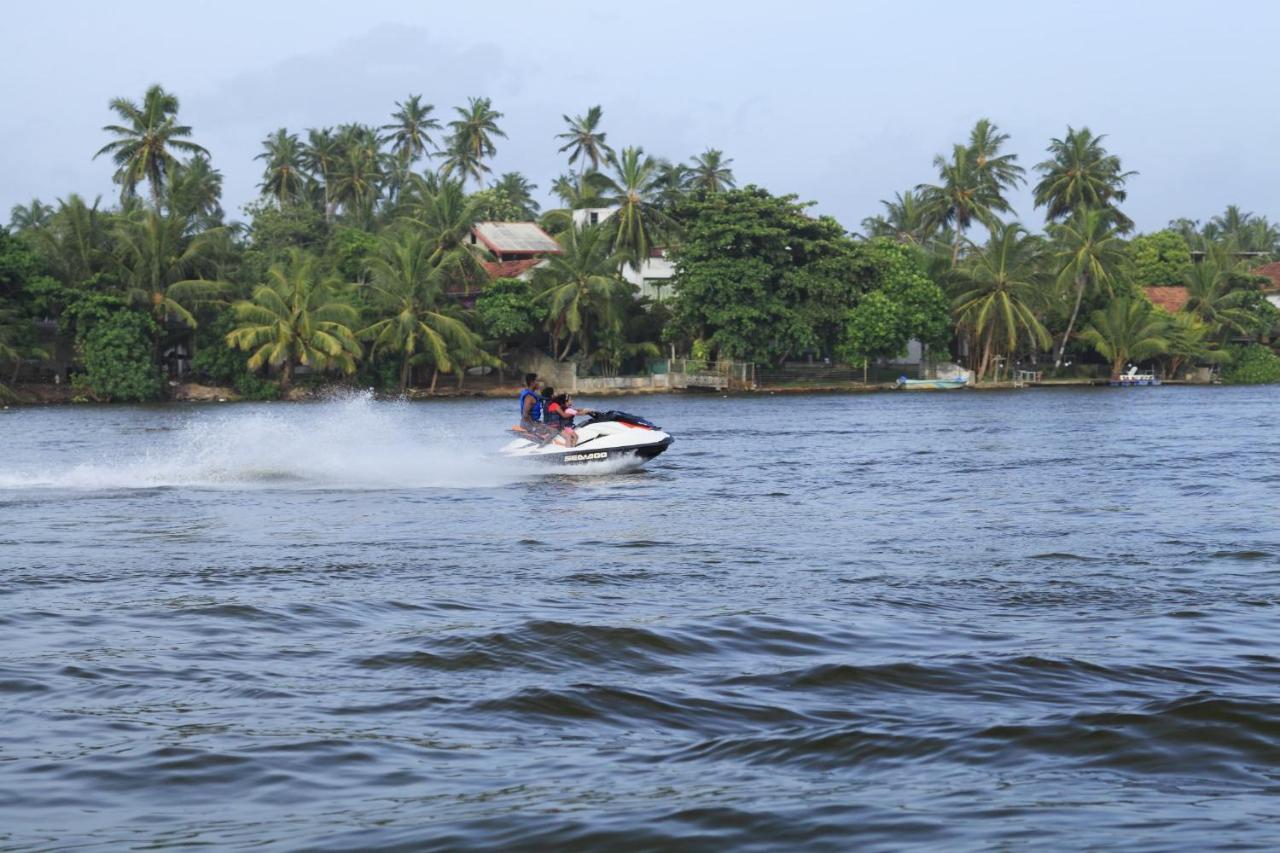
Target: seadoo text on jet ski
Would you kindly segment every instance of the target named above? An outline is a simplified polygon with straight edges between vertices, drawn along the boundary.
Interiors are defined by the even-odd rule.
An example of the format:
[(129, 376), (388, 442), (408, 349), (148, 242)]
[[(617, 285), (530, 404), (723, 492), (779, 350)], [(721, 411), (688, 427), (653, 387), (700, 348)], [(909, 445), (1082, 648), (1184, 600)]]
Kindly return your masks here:
[(499, 450), (501, 457), (542, 462), (554, 465), (584, 465), (594, 463), (624, 463), (624, 467), (638, 467), (664, 452), (673, 442), (673, 437), (645, 418), (618, 411), (605, 411), (592, 414), (587, 420), (575, 427), (578, 439), (571, 447), (567, 436), (561, 433), (548, 440), (536, 436), (519, 426), (510, 429), (516, 437)]

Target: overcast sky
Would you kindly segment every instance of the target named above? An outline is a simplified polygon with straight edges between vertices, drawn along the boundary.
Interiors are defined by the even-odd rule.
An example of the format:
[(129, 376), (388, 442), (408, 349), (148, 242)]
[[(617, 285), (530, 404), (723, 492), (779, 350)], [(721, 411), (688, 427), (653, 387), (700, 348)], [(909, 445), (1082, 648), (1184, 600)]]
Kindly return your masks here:
[[(468, 95), (489, 96), (505, 117), (494, 173), (519, 169), (544, 190), (565, 166), (554, 139), (563, 115), (601, 103), (609, 142), (683, 160), (711, 145), (727, 152), (740, 183), (756, 182), (776, 193), (795, 192), (852, 229), (894, 192), (934, 178), (931, 158), (962, 139), (977, 118), (988, 116), (1012, 136), (1011, 147), (1028, 168), (1042, 159), (1046, 143), (1072, 124), (1102, 132), (1128, 168), (1138, 170), (1126, 209), (1144, 231), (1157, 229), (1178, 215), (1205, 220), (1229, 203), (1280, 218), (1280, 117), (1275, 110), (1280, 56), (1275, 49), (1280, 3), (1168, 0), (1156, 4), (1111, 2), (736, 2), (542, 3), (495, 0), (476, 4), (396, 0), (349, 2), (56, 2), (6, 4), (0, 51), (4, 94), (0, 120), (0, 222), (13, 204), (39, 197), (48, 202), (72, 192), (113, 197), (110, 162), (90, 157), (108, 138), (99, 128), (113, 119), (106, 105), (116, 95), (136, 99), (156, 81), (180, 97), (182, 117), (225, 176), (224, 205), (233, 216), (258, 193), (260, 140), (281, 125), (295, 131), (349, 121), (385, 123), (395, 101), (420, 92), (445, 121)], [(1014, 199), (1021, 219), (1040, 224), (1025, 190)]]

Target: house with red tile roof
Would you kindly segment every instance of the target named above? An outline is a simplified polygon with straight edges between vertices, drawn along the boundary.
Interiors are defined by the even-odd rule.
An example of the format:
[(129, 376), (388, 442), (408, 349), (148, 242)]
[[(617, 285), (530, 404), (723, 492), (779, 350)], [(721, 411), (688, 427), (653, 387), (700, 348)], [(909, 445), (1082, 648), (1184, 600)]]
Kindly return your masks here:
[(1173, 314), (1183, 309), (1189, 300), (1189, 291), (1187, 287), (1179, 285), (1172, 286), (1145, 286), (1144, 291), (1146, 296), (1156, 307), (1168, 313)]

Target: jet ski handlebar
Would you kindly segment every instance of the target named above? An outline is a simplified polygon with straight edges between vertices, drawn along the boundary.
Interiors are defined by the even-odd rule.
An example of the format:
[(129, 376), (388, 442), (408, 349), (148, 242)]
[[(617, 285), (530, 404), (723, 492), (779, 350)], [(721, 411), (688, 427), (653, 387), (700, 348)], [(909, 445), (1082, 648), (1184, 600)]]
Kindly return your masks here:
[(656, 430), (660, 429), (657, 425), (642, 417), (615, 410), (593, 412), (589, 417), (588, 423), (599, 423), (613, 421), (634, 425)]

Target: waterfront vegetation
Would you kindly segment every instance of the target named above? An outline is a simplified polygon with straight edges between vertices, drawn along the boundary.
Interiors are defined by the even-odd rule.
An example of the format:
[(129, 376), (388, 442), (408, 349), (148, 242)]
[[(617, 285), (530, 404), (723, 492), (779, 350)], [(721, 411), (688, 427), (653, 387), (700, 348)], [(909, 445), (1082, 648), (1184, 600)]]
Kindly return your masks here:
[[(493, 176), (492, 159), (505, 139), (501, 113), (488, 98), (472, 98), (443, 117), (418, 94), (393, 104), (387, 124), (272, 131), (262, 142), (260, 197), (233, 217), (223, 209), (221, 177), (194, 128), (181, 124), (179, 98), (155, 85), (138, 101), (113, 99), (105, 144), (85, 154), (112, 163), (119, 198), (89, 200), (73, 193), (14, 207), (0, 239), (0, 380), (8, 386), (55, 363), (71, 365), (72, 383), (86, 399), (157, 400), (180, 359), (196, 379), (260, 399), (287, 393), (305, 371), (307, 382), (347, 381), (401, 392), (476, 368), (508, 368), (535, 353), (600, 373), (635, 371), (663, 351), (771, 365), (811, 358), (862, 367), (901, 355), (916, 340), (935, 361), (959, 360), (984, 380), (999, 379), (1017, 365), (1069, 376), (1088, 362), (1110, 372), (1141, 362), (1172, 376), (1191, 367), (1215, 367), (1228, 382), (1280, 381), (1280, 360), (1270, 348), (1280, 317), (1265, 296), (1273, 281), (1252, 271), (1280, 256), (1280, 226), (1234, 206), (1206, 221), (1173, 219), (1166, 230), (1139, 235), (1123, 209), (1133, 171), (1088, 127), (1068, 127), (1029, 172), (1009, 150), (1009, 137), (987, 118), (937, 159), (920, 184), (897, 192), (854, 232), (790, 194), (739, 183), (730, 157), (714, 147), (679, 162), (656, 156), (638, 144), (611, 146), (599, 105), (565, 118), (562, 134), (521, 144), (555, 145), (567, 170), (549, 181), (558, 206), (542, 211), (533, 181), (517, 172)], [(538, 221), (563, 248), (524, 280), (490, 279), (467, 235), (483, 220)], [(663, 300), (642, 299), (625, 278), (661, 249), (676, 263)], [(1020, 220), (1008, 197), (1031, 181), (1035, 210)], [(573, 212), (587, 208), (613, 209), (596, 224), (576, 224)], [(1179, 299), (1154, 305), (1151, 287), (1175, 288)]]

